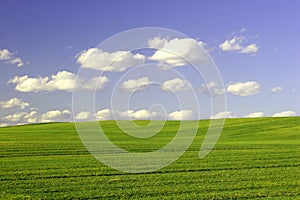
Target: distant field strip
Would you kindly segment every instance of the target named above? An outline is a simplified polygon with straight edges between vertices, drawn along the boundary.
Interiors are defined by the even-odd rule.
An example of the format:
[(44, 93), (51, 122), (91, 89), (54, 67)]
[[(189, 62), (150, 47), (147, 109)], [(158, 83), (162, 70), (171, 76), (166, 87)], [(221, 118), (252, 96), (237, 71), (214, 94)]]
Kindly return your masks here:
[[(175, 162), (169, 166), (153, 173), (131, 174), (119, 172), (103, 165), (98, 161), (85, 149), (80, 140), (73, 123), (53, 123), (0, 128), (0, 199), (7, 199), (247, 199), (300, 199), (300, 117), (278, 118), (227, 119), (221, 136), (215, 148), (203, 159), (197, 158), (204, 137), (209, 125), (209, 120), (199, 121), (200, 126), (196, 138), (188, 150)], [(119, 129), (114, 121), (101, 121), (101, 126), (109, 139), (122, 148), (134, 152), (147, 152), (156, 150), (162, 147), (172, 140), (180, 123), (179, 121), (167, 121), (160, 133), (148, 139), (134, 138), (125, 134)], [(139, 125), (147, 124), (147, 121), (137, 121)]]

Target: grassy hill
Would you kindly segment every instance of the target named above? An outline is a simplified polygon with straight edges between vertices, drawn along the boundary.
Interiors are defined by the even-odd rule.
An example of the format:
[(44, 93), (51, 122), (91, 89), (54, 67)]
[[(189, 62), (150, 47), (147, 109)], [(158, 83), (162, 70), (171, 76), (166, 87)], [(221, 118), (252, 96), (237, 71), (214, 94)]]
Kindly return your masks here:
[[(221, 136), (213, 151), (203, 159), (198, 159), (198, 154), (205, 132), (209, 124), (208, 120), (200, 121), (200, 127), (194, 142), (181, 158), (169, 166), (153, 173), (135, 174), (123, 173), (109, 168), (100, 163), (85, 149), (80, 140), (73, 123), (53, 123), (0, 128), (0, 198), (5, 199), (106, 199), (122, 198), (161, 199), (241, 199), (245, 198), (280, 199), (300, 199), (300, 117), (281, 118), (227, 119)], [(106, 132), (108, 137), (121, 147), (130, 151), (152, 151), (161, 147), (171, 140), (179, 124), (175, 121), (168, 121), (161, 133), (149, 139), (135, 139), (122, 133), (117, 127), (114, 121), (104, 121), (100, 124)], [(139, 121), (143, 124), (148, 122)]]

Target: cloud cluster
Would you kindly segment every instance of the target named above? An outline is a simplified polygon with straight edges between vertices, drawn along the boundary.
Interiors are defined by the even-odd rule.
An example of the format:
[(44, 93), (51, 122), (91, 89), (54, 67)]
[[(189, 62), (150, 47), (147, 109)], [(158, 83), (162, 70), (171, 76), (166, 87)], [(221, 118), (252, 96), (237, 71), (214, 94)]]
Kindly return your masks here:
[(2, 117), (2, 121), (3, 120), (5, 124), (10, 125), (20, 124), (35, 123), (55, 122), (64, 121), (70, 121), (71, 119), (71, 112), (68, 110), (51, 110), (47, 112), (40, 115), (34, 110), (35, 111), (27, 112), (21, 112), (15, 113)]
[(91, 48), (87, 50), (80, 53), (77, 57), (77, 63), (82, 64), (80, 65), (84, 68), (88, 68), (103, 71), (120, 72), (124, 71), (129, 68), (132, 67), (145, 63), (146, 57), (146, 56), (139, 54), (133, 54), (129, 51), (125, 51), (107, 52), (97, 48)]
[(37, 111), (33, 111), (29, 112), (21, 112), (8, 115), (2, 118), (5, 122), (12, 123), (17, 122), (18, 124), (23, 123), (36, 123), (37, 121)]
[(59, 90), (64, 91), (71, 92), (76, 85), (77, 89), (89, 90), (93, 90), (97, 87), (98, 91), (104, 88), (106, 84), (110, 81), (106, 76), (96, 77), (86, 81), (81, 79), (76, 79), (76, 75), (70, 72), (65, 71), (61, 71), (56, 74), (50, 77), (38, 77), (32, 78), (27, 76), (27, 75), (19, 77), (20, 76), (16, 76), (8, 81), (8, 83), (12, 83), (16, 85), (15, 90), (22, 92), (39, 92), (44, 91), (51, 92)]
[(238, 96), (251, 96), (259, 93), (261, 86), (260, 84), (254, 81), (249, 81), (247, 82), (240, 82), (232, 83), (227, 86), (227, 92)]
[(30, 104), (26, 102), (25, 103), (22, 99), (16, 98), (12, 98), (6, 101), (0, 101), (0, 107), (5, 109), (9, 108), (13, 108), (16, 107), (21, 109), (25, 109), (23, 108), (30, 106)]
[(7, 62), (8, 63), (15, 65), (19, 67), (25, 66), (24, 65), (24, 64), (20, 57), (15, 57), (15, 54), (11, 53), (8, 49), (3, 49), (1, 50), (0, 51), (0, 61), (2, 60)]
[(93, 119), (102, 120), (113, 120), (111, 119), (118, 120), (151, 120), (149, 119), (156, 120), (162, 120), (166, 119), (173, 120), (187, 120), (200, 119), (197, 117), (199, 117), (194, 111), (185, 109), (177, 111), (174, 111), (168, 114), (166, 114), (159, 112), (154, 111), (150, 112), (150, 111), (144, 109), (138, 110), (131, 110), (131, 109), (124, 111), (120, 111), (109, 109), (102, 109), (104, 110), (100, 110), (93, 115), (91, 112), (87, 111), (83, 111), (77, 114), (75, 118), (75, 119), (80, 120), (89, 120)]
[(205, 43), (201, 42), (198, 42), (190, 38), (176, 38), (169, 40), (157, 37), (153, 37), (155, 38), (148, 40), (148, 44), (150, 48), (153, 48), (158, 49), (153, 55), (148, 58), (150, 60), (157, 61), (161, 63), (164, 63), (173, 66), (183, 66), (188, 64), (187, 60), (191, 62), (201, 61), (205, 61), (207, 58), (207, 56), (201, 47), (203, 47)]
[(234, 51), (236, 52), (249, 54), (250, 53), (254, 53), (258, 52), (258, 46), (255, 44), (254, 43), (246, 45), (246, 46), (243, 44), (245, 40), (245, 37), (241, 36), (235, 36), (231, 39), (228, 39), (224, 41), (224, 42), (219, 45), (219, 48), (223, 51)]

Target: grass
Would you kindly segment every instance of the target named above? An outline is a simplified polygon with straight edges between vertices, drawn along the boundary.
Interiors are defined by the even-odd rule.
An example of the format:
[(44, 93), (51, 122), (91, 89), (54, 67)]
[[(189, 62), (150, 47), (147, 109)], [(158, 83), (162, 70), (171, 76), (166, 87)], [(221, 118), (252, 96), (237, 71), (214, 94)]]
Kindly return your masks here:
[[(153, 173), (135, 174), (123, 173), (106, 167), (89, 154), (81, 142), (79, 138), (73, 123), (53, 123), (0, 128), (0, 199), (163, 199), (242, 199), (246, 198), (257, 199), (300, 199), (300, 117), (281, 118), (227, 119), (219, 142), (205, 159), (198, 159), (198, 154), (203, 138), (208, 127), (210, 121), (200, 121), (200, 127), (193, 143), (180, 159), (167, 167)], [(171, 141), (180, 122), (168, 121), (161, 133), (149, 139), (135, 139), (123, 133), (116, 125), (114, 121), (102, 121), (101, 125), (111, 140), (121, 147), (130, 151), (144, 152), (156, 150)], [(146, 125), (147, 121), (138, 121), (139, 125)]]

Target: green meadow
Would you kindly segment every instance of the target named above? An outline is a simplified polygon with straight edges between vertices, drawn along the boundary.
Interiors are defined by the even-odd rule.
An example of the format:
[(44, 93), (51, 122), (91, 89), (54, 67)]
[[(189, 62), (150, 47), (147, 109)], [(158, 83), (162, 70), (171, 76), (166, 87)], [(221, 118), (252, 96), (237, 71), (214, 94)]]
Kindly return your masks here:
[[(28, 125), (0, 128), (0, 199), (7, 199), (247, 199), (300, 199), (300, 117), (288, 117), (284, 118), (278, 118), (226, 119), (224, 128), (219, 140), (214, 149), (203, 159), (198, 158), (199, 150), (209, 125), (209, 120), (199, 121), (199, 128), (193, 144), (177, 161), (158, 171), (150, 173), (133, 174), (120, 172), (104, 165), (94, 158), (83, 146), (76, 131), (74, 123), (55, 123)], [(176, 133), (180, 122), (176, 121), (167, 121), (160, 133), (148, 139), (134, 138), (125, 134), (119, 129), (114, 121), (104, 121), (99, 122), (107, 135), (115, 144), (129, 151), (144, 152), (153, 151), (162, 147), (170, 141)], [(137, 121), (141, 125), (146, 125), (148, 121)]]

